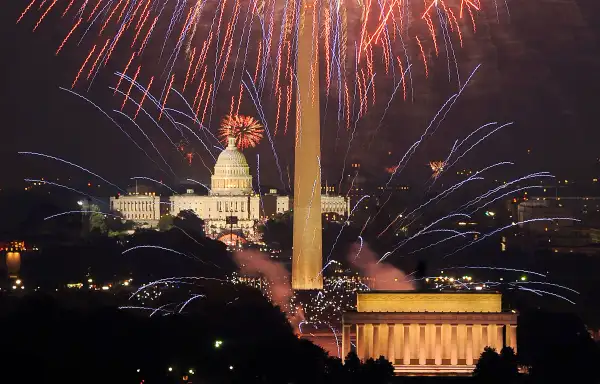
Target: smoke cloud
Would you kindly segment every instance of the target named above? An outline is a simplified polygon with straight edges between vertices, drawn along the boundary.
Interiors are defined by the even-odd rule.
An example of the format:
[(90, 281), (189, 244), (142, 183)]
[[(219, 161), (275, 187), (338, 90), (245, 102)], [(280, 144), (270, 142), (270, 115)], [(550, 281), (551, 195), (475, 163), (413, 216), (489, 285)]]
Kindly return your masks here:
[(270, 259), (268, 255), (259, 251), (248, 250), (234, 253), (234, 258), (239, 267), (242, 274), (258, 274), (266, 278), (269, 283), (271, 291), (271, 299), (272, 303), (278, 306), (287, 316), (294, 329), (298, 323), (304, 319), (304, 316), (301, 308), (292, 308), (291, 301), (293, 294), (291, 287), (290, 273), (283, 265)]
[(374, 253), (365, 242), (364, 244), (353, 244), (348, 254), (348, 261), (359, 269), (362, 275), (369, 278), (372, 281), (371, 288), (377, 290), (387, 290), (408, 291), (415, 290), (415, 285), (407, 279), (405, 274), (399, 269), (389, 264), (376, 262), (380, 259), (375, 252)]

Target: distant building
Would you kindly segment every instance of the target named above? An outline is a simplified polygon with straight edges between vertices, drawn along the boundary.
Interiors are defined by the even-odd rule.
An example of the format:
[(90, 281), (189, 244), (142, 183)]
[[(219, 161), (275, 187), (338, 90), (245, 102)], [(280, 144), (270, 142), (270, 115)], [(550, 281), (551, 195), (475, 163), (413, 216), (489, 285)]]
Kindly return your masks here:
[(253, 235), (255, 231), (255, 224), (261, 217), (260, 196), (254, 193), (252, 186), (252, 178), (246, 158), (236, 147), (234, 137), (229, 137), (228, 145), (217, 158), (214, 173), (211, 178), (211, 188), (208, 195), (197, 195), (191, 188), (184, 194), (171, 196), (169, 200), (171, 204), (170, 211), (172, 215), (176, 215), (183, 210), (193, 210), (205, 223), (205, 230), (208, 235), (216, 237), (227, 230), (240, 232), (244, 236)]
[(118, 212), (127, 220), (133, 221), (142, 227), (153, 228), (157, 226), (161, 215), (161, 198), (152, 192), (144, 192), (144, 195), (134, 192), (127, 195), (121, 195), (110, 198), (110, 210)]
[(520, 203), (517, 208), (519, 225), (522, 228), (534, 232), (543, 232), (548, 231), (548, 228), (552, 228), (568, 226), (572, 226), (575, 220), (555, 220), (557, 221), (546, 220), (530, 221), (537, 219), (566, 218), (574, 217), (568, 209), (549, 200), (528, 200)]
[(322, 213), (334, 213), (341, 216), (347, 216), (350, 211), (350, 200), (342, 196), (322, 195), (321, 200)]
[[(184, 194), (169, 197), (171, 214), (176, 215), (183, 210), (193, 210), (205, 223), (205, 230), (208, 235), (215, 237), (235, 231), (244, 236), (253, 236), (255, 232), (255, 224), (259, 221), (289, 211), (292, 204), (291, 196), (279, 196), (277, 190), (271, 189), (262, 195), (256, 194), (252, 188), (252, 178), (246, 158), (236, 147), (234, 138), (230, 138), (227, 148), (220, 154), (215, 165), (215, 171), (211, 179), (211, 188), (208, 195), (197, 195), (191, 188)], [(321, 200), (323, 212), (334, 212), (347, 217), (349, 210), (349, 202), (345, 197), (324, 195)]]
[(517, 314), (512, 312), (502, 312), (501, 294), (493, 292), (434, 292), (371, 291), (358, 293), (356, 311), (344, 312), (342, 324), (342, 356), (346, 356), (354, 346), (358, 356), (362, 361), (383, 356), (391, 362), (397, 374), (410, 375), (451, 375), (472, 373), (484, 348), (489, 345), (499, 351), (505, 346), (511, 346), (517, 353)]

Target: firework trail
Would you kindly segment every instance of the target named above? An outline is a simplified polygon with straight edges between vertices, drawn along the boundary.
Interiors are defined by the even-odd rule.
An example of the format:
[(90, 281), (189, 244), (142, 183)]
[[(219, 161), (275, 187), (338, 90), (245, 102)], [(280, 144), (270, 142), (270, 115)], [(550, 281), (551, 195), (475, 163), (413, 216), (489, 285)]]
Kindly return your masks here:
[(125, 131), (112, 117), (101, 108), (89, 99), (69, 89), (64, 88), (59, 86), (59, 89), (66, 91), (84, 100), (93, 106), (101, 112), (128, 137), (135, 145), (139, 149), (144, 153), (147, 158), (151, 161), (160, 169), (161, 168), (156, 161), (152, 159), (146, 151), (132, 138), (130, 134)]
[(561, 295), (555, 293), (537, 289), (526, 288), (520, 286), (516, 288), (520, 289), (518, 290), (529, 291), (539, 295), (544, 294), (554, 296), (566, 301), (572, 304), (576, 304), (575, 302)]
[[(343, 224), (334, 242), (326, 260), (329, 261), (337, 243), (344, 229), (349, 223), (350, 219), (358, 205), (366, 198), (370, 198), (370, 196), (368, 195), (364, 195), (359, 199), (350, 212), (347, 219)], [(361, 239), (361, 246), (362, 244), (362, 237)]]
[(257, 156), (257, 187), (259, 194), (260, 204), (264, 215), (266, 216), (264, 207), (263, 202), (260, 184), (260, 157), (258, 153)]
[(443, 268), (444, 270), (465, 269), (479, 269), (494, 270), (514, 272), (518, 272), (530, 274), (535, 275), (542, 277), (546, 277), (546, 275), (538, 272), (528, 270), (509, 268), (502, 267), (482, 266), (450, 266), (452, 267), (447, 267)]
[(171, 311), (159, 308), (159, 309), (151, 307), (137, 306), (119, 306), (118, 309), (125, 310), (131, 309), (136, 310), (141, 310), (152, 311), (153, 314), (156, 311), (162, 311), (169, 314), (173, 313), (173, 311)]
[(494, 129), (483, 137), (481, 138), (475, 143), (465, 151), (452, 162), (447, 168), (451, 167), (462, 158), (472, 149), (487, 138), (499, 130), (505, 127), (509, 126), (513, 124), (513, 122), (509, 122)]
[(107, 204), (106, 202), (82, 191), (69, 187), (64, 185), (49, 181), (43, 180), (33, 179), (29, 179), (27, 178), (23, 181), (30, 182), (37, 182), (55, 186), (67, 189), (72, 191), (90, 198), (91, 199), (99, 203), (103, 204)]
[[(145, 113), (151, 120), (161, 131), (173, 146), (173, 147), (177, 148), (176, 144), (175, 143), (166, 132), (150, 114), (139, 104), (129, 97), (129, 100), (133, 102), (135, 105), (139, 107), (141, 111)], [(121, 94), (125, 96), (125, 95), (126, 94), (121, 91), (117, 90), (117, 93)], [(111, 87), (110, 89), (115, 89)]]
[(178, 313), (182, 313), (183, 309), (192, 301), (196, 299), (206, 297), (206, 296), (201, 294), (197, 294), (195, 295), (194, 295), (186, 301), (183, 303), (178, 312)]
[(390, 228), (400, 219), (402, 218), (404, 221), (412, 217), (412, 215), (428, 205), (432, 202), (439, 200), (444, 198), (465, 184), (469, 182), (478, 180), (482, 180), (484, 178), (477, 176), (484, 172), (495, 167), (503, 165), (514, 165), (510, 162), (500, 162), (486, 167), (476, 172), (472, 175), (466, 179), (458, 183), (453, 185), (447, 189), (441, 192), (420, 205), (407, 214), (400, 214), (377, 236), (378, 238), (384, 234)]
[[(553, 178), (555, 177), (548, 172), (536, 172), (503, 184), (500, 186), (489, 190), (485, 193), (464, 204), (455, 211), (460, 211), (464, 210), (499, 191), (521, 181), (537, 178)], [(503, 197), (522, 190), (529, 189), (537, 188), (537, 186), (529, 186), (517, 189), (516, 189), (497, 197), (493, 200), (488, 202), (483, 205), (476, 208), (473, 212), (478, 210)]]
[[(255, 66), (252, 101), (261, 110), (260, 119), (266, 126), (267, 116), (263, 113), (261, 99), (274, 97), (278, 105), (275, 115), (282, 111), (281, 100), (286, 100), (285, 120), (287, 128), (291, 102), (291, 90), (298, 85), (295, 73), (298, 64), (297, 47), (300, 32), (305, 28), (313, 28), (312, 53), (317, 61), (323, 60), (326, 70), (318, 76), (324, 78), (326, 110), (329, 102), (337, 102), (337, 126), (355, 124), (367, 112), (367, 103), (375, 104), (378, 91), (393, 88), (392, 97), (384, 109), (382, 121), (401, 84), (406, 99), (406, 83), (410, 78), (411, 100), (414, 93), (411, 67), (422, 60), (427, 77), (435, 59), (427, 57), (426, 48), (433, 46), (438, 54), (438, 41), (444, 41), (449, 79), (455, 78), (459, 89), (454, 104), (469, 81), (462, 83), (452, 40), (457, 37), (463, 46), (463, 33), (470, 22), (475, 30), (476, 15), (483, 8), (479, 2), (452, 0), (410, 3), (406, 0), (390, 0), (350, 2), (325, 2), (311, 20), (303, 20), (304, 8), (300, 1), (278, 3), (252, 0), (243, 8), (240, 1), (190, 2), (178, 0), (174, 4), (157, 0), (117, 1), (96, 1), (87, 8), (86, 0), (76, 13), (56, 53), (69, 48), (67, 42), (78, 30), (82, 31), (77, 45), (88, 51), (95, 32), (107, 39), (99, 53), (96, 45), (91, 49), (74, 82), (74, 86), (89, 60), (94, 62), (87, 76), (90, 86), (101, 69), (113, 61), (120, 61), (124, 57), (113, 56), (114, 51), (125, 50), (125, 60), (123, 74), (130, 68), (141, 68), (141, 63), (153, 61), (154, 52), (144, 52), (150, 40), (154, 39), (161, 48), (157, 58), (164, 80), (160, 99), (163, 105), (167, 102), (170, 90), (178, 83), (182, 92), (210, 87), (197, 73), (214, 73), (204, 109), (210, 104), (209, 127), (216, 100), (239, 97), (235, 114), (239, 112), (243, 87), (249, 88), (242, 81), (249, 69)], [(50, 2), (36, 22), (29, 11), (37, 1), (32, 0), (16, 18), (17, 23), (34, 23), (34, 31), (54, 11), (57, 0)], [(382, 62), (386, 73), (375, 79), (374, 62)], [(59, 14), (64, 17), (75, 2), (71, 0)], [(230, 76), (229, 87), (219, 87), (225, 76)], [(351, 102), (348, 83), (356, 86)], [(315, 83), (316, 69), (311, 67), (311, 82)], [(399, 74), (393, 63), (397, 58), (401, 67)], [(450, 73), (451, 55), (456, 73)], [(355, 61), (355, 69), (349, 69), (349, 61)], [(348, 46), (355, 46), (355, 52), (348, 52)], [(264, 89), (272, 89), (271, 93), (265, 96)], [(278, 131), (278, 118), (273, 131)], [(359, 110), (349, 107), (360, 104)], [(206, 59), (214, 53), (214, 60)], [(122, 80), (120, 76), (116, 90)]]
[(178, 194), (175, 190), (170, 187), (162, 182), (151, 178), (150, 177), (138, 176), (137, 176), (129, 178), (132, 180), (137, 180), (139, 179), (148, 180), (161, 185), (165, 187), (171, 191), (176, 194)]
[(43, 219), (44, 221), (52, 219), (58, 217), (66, 215), (75, 213), (96, 214), (100, 214), (106, 216), (111, 216), (117, 218), (121, 218), (121, 216), (103, 212), (91, 210), (72, 210), (74, 211), (69, 211), (63, 212), (46, 217)]
[[(148, 136), (142, 128), (128, 115), (118, 110), (113, 110), (113, 112), (117, 113), (127, 118), (131, 123), (135, 125), (146, 138), (150, 143), (160, 157), (167, 166), (173, 175), (173, 176), (177, 177), (173, 170), (164, 158), (154, 143)], [(161, 169), (162, 170), (163, 169), (159, 167), (159, 169)]]
[(353, 259), (356, 252), (357, 245), (353, 244), (348, 255), (348, 260), (354, 265), (359, 268), (363, 275), (374, 280), (374, 289), (383, 290), (390, 290), (411, 291), (415, 289), (414, 285), (406, 277), (405, 273), (391, 265), (378, 261), (378, 256), (366, 245), (364, 245), (361, 258)]
[(515, 226), (524, 224), (532, 222), (545, 221), (575, 221), (579, 222), (580, 220), (574, 218), (566, 217), (554, 217), (550, 218), (538, 218), (530, 219), (512, 223), (485, 234), (479, 238), (467, 244), (444, 256), (446, 258), (455, 254), (458, 252), (479, 242), (502, 231)]
[(223, 279), (214, 278), (208, 277), (186, 276), (181, 276), (179, 277), (175, 277), (163, 278), (143, 285), (130, 295), (130, 299), (131, 299), (141, 292), (156, 285), (161, 284), (170, 283), (168, 282), (174, 283), (173, 282), (182, 284), (194, 284), (185, 281), (187, 280), (198, 281), (206, 280), (211, 281), (215, 281), (223, 283), (228, 283), (228, 281)]
[(210, 188), (204, 184), (200, 182), (193, 179), (189, 179), (189, 178), (185, 180), (193, 182), (202, 186), (209, 192), (210, 192)]
[(361, 252), (363, 248), (364, 242), (362, 236), (359, 235), (358, 238), (360, 240), (360, 244), (355, 256), (353, 260), (355, 260), (359, 257)]
[(412, 251), (407, 254), (411, 255), (417, 253), (426, 249), (430, 248), (447, 241), (460, 237), (464, 238), (467, 235), (479, 235), (480, 233), (481, 232), (473, 231), (464, 231), (466, 232), (461, 232), (451, 236), (445, 238), (436, 242)]
[[(151, 317), (160, 311), (165, 311), (164, 308), (168, 306), (172, 305), (172, 303), (167, 303), (155, 309), (149, 316), (150, 317)], [(174, 313), (174, 311), (169, 311), (172, 313)], [(165, 315), (167, 314), (162, 314)], [(169, 312), (168, 314), (170, 314)]]
[(509, 195), (525, 190), (535, 189), (544, 188), (541, 186), (528, 186), (526, 187), (518, 188), (510, 191), (499, 196), (478, 207), (473, 210), (472, 210), (470, 214), (472, 214), (500, 199)]
[(123, 254), (139, 249), (158, 249), (170, 252), (184, 256), (189, 257), (189, 256), (184, 253), (175, 250), (170, 248), (160, 246), (150, 245), (138, 245), (140, 246), (135, 246), (127, 249), (122, 252), (122, 254)]
[(517, 281), (510, 284), (538, 284), (547, 285), (560, 288), (566, 290), (570, 291), (576, 294), (580, 294), (580, 292), (566, 286), (554, 283), (537, 281)]
[(390, 252), (386, 253), (379, 261), (380, 262), (384, 261), (386, 258), (395, 252), (400, 248), (413, 239), (424, 234), (428, 233), (427, 230), (440, 222), (453, 217), (459, 217), (470, 218), (468, 214), (459, 213), (452, 214), (446, 215), (434, 221), (426, 226), (415, 234), (409, 237), (401, 242)]
[[(242, 81), (244, 86), (248, 92), (255, 105), (257, 110), (263, 121), (265, 127), (265, 131), (269, 140), (271, 147), (276, 163), (280, 179), (281, 184), (285, 189), (285, 184), (283, 180), (282, 172), (277, 154), (269, 129), (267, 125), (267, 120), (263, 112), (258, 93), (254, 85), (254, 83), (250, 83), (254, 92), (251, 91), (246, 82)], [(248, 78), (251, 75), (247, 72)]]
[(77, 168), (90, 174), (100, 179), (110, 185), (118, 189), (123, 192), (126, 192), (115, 184), (112, 183), (107, 180), (99, 175), (83, 167), (63, 159), (56, 157), (40, 153), (32, 152), (22, 151), (17, 153), (19, 154), (37, 156), (47, 158), (58, 161)]

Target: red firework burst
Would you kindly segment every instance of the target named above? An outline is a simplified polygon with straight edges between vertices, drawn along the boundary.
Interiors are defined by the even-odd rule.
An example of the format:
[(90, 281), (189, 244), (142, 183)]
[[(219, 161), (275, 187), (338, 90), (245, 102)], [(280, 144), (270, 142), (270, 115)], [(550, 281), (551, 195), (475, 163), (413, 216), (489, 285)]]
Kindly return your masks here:
[(442, 161), (430, 161), (429, 165), (433, 173), (432, 178), (437, 179), (444, 170), (445, 166), (446, 166), (446, 162)]
[(239, 115), (227, 115), (222, 121), (219, 130), (219, 136), (223, 143), (227, 144), (227, 139), (229, 135), (235, 137), (237, 147), (243, 149), (256, 146), (262, 140), (264, 130), (262, 125), (254, 117)]

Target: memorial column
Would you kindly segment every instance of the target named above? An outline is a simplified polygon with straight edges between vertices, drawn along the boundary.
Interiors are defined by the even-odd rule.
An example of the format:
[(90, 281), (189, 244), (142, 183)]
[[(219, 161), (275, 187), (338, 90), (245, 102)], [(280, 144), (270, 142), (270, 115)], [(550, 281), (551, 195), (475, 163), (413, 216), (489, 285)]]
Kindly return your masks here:
[(365, 326), (364, 324), (363, 324), (358, 324), (357, 327), (357, 335), (356, 339), (357, 349), (357, 354), (360, 360), (364, 361), (366, 356), (365, 354), (366, 350)]
[(466, 325), (466, 364), (468, 365), (472, 365), (473, 363), (473, 326), (471, 325)]
[(350, 338), (351, 329), (351, 325), (345, 324), (343, 325), (342, 338), (342, 353), (341, 358), (343, 361), (350, 351), (351, 347)]
[(489, 325), (485, 324), (483, 324), (482, 327), (482, 333), (481, 344), (479, 352), (481, 353), (487, 346), (490, 346), (488, 332)]
[(389, 361), (393, 364), (395, 364), (395, 324), (388, 324), (388, 337), (387, 356), (386, 356), (388, 360)]
[(372, 354), (370, 357), (377, 359), (381, 355), (380, 346), (380, 325), (378, 324), (374, 324), (373, 327), (373, 345)]
[(507, 331), (508, 343), (507, 341), (508, 346), (512, 348), (514, 351), (516, 355), (517, 351), (517, 326), (515, 325), (507, 325), (508, 330)]
[(366, 360), (372, 357), (373, 355), (373, 349), (374, 345), (373, 340), (373, 325), (371, 324), (366, 324), (365, 327), (366, 346), (365, 359)]
[(434, 329), (435, 330), (434, 337), (434, 353), (435, 365), (441, 365), (442, 363), (442, 326), (438, 324), (436, 324)]
[(496, 327), (496, 348), (498, 352), (502, 349), (504, 345), (503, 334), (503, 325), (499, 324), (497, 324)]
[(425, 365), (426, 363), (427, 354), (426, 333), (426, 328), (427, 328), (425, 324), (419, 324), (418, 327), (418, 351), (419, 365)]
[(403, 325), (403, 345), (404, 349), (403, 356), (403, 364), (406, 365), (410, 365), (411, 356), (411, 352), (412, 346), (411, 347), (412, 340), (410, 337), (410, 325)]
[(450, 334), (450, 355), (451, 365), (457, 365), (458, 363), (458, 346), (457, 339), (458, 326), (455, 324), (451, 324)]

